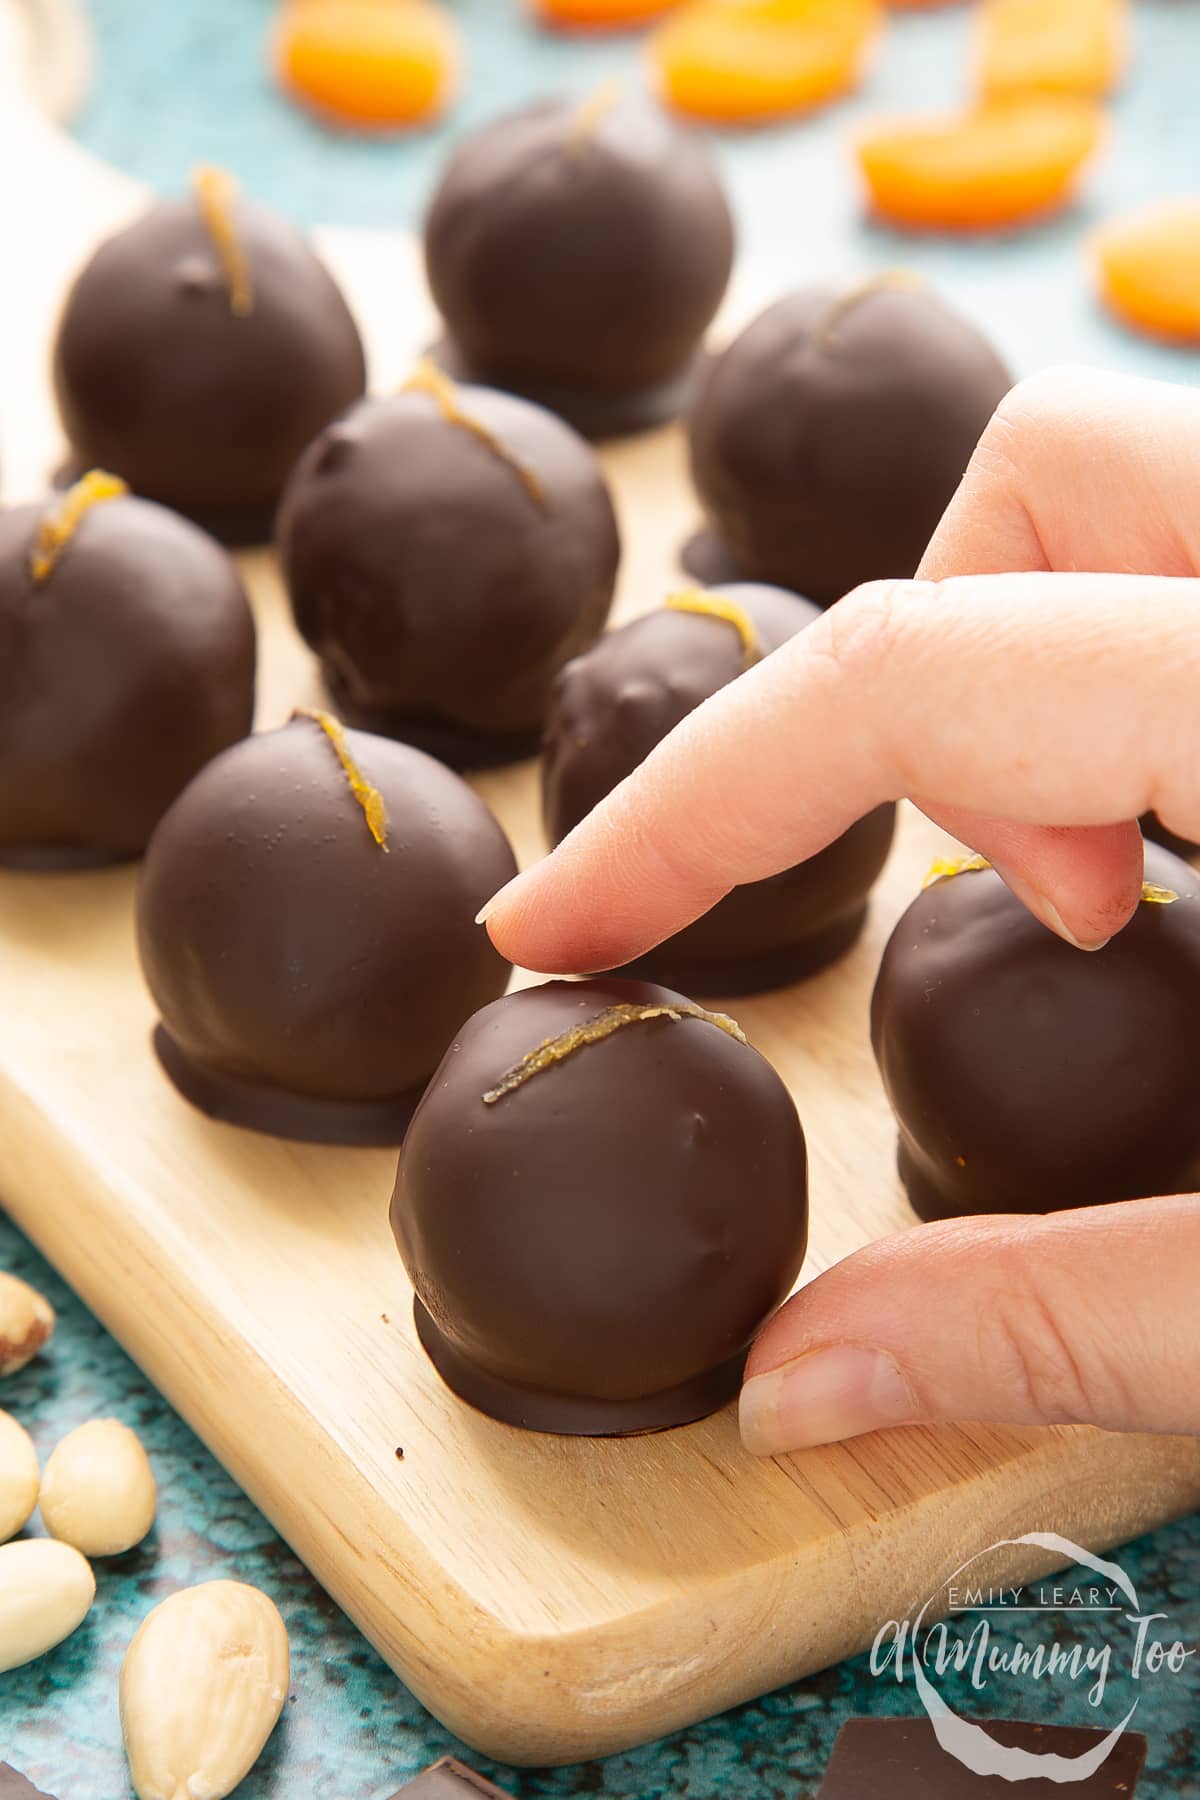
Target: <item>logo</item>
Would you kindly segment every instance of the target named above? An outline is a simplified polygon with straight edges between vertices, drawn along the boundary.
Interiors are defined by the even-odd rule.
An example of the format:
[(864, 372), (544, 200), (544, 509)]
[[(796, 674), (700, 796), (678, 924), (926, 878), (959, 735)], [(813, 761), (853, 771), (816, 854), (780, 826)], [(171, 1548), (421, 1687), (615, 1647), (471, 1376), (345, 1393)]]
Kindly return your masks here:
[[(1059, 1534), (1034, 1532), (992, 1544), (958, 1567), (939, 1595), (945, 1593), (950, 1615), (931, 1625), (925, 1623), (937, 1596), (931, 1596), (911, 1619), (888, 1621), (877, 1633), (870, 1655), (871, 1672), (903, 1684), (911, 1679), (942, 1749), (976, 1775), (1015, 1781), (1035, 1779), (1065, 1785), (1089, 1780), (1107, 1760), (1137, 1711), (1138, 1701), (1085, 1753), (1072, 1757), (1001, 1745), (982, 1727), (952, 1709), (935, 1684), (950, 1671), (968, 1679), (974, 1692), (985, 1693), (1006, 1682), (1053, 1683), (1082, 1694), (1100, 1722), (1105, 1718), (1109, 1681), (1118, 1667), (1134, 1682), (1177, 1676), (1196, 1652), (1170, 1633), (1167, 1614), (1142, 1610), (1134, 1584), (1116, 1563), (1099, 1558)], [(1092, 1579), (999, 1588), (971, 1584), (971, 1568), (997, 1551), (1022, 1547), (1044, 1550), (1089, 1572)], [(1084, 1613), (1103, 1616), (1105, 1643), (1084, 1644), (1074, 1629), (1066, 1642), (1058, 1637), (1063, 1614), (1074, 1614), (1073, 1626)]]

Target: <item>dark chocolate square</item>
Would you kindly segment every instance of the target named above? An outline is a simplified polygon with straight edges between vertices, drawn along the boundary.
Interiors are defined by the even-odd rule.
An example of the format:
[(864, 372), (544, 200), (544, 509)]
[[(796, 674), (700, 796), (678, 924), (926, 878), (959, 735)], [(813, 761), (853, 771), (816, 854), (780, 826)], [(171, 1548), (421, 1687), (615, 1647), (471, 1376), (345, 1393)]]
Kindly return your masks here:
[[(490, 1800), (512, 1800), (512, 1796), (453, 1757), (444, 1757), (417, 1775), (393, 1796), (391, 1800), (477, 1800), (480, 1795)], [(0, 1800), (6, 1800), (6, 1796), (0, 1795)]]
[(0, 1763), (0, 1800), (53, 1800), (35, 1787), (26, 1777), (7, 1763)]
[[(978, 1776), (941, 1749), (929, 1719), (862, 1718), (849, 1720), (841, 1729), (816, 1800), (1016, 1800), (1061, 1800), (1068, 1792), (1074, 1800), (1131, 1800), (1146, 1756), (1146, 1740), (1141, 1734), (1125, 1732), (1099, 1770), (1090, 1779), (1067, 1786), (1040, 1778), (1012, 1783), (998, 1776)], [(987, 1732), (1002, 1744), (1021, 1747), (1035, 1753), (1079, 1757), (1107, 1734), (1101, 1729), (983, 1720)]]

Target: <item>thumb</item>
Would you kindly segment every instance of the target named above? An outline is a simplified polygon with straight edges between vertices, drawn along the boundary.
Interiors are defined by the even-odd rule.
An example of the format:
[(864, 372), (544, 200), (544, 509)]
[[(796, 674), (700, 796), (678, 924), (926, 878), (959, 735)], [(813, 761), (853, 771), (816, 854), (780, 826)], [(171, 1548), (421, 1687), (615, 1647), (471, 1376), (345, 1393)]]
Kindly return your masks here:
[(1192, 1433), (1200, 1431), (1200, 1314), (1194, 1300), (1200, 1260), (1200, 1196), (1188, 1196), (1114, 1204), (1056, 1214), (959, 1220), (916, 1227), (855, 1253), (796, 1294), (767, 1325), (750, 1353), (741, 1404), (741, 1430), (747, 1449), (763, 1456), (841, 1440), (888, 1426), (964, 1419), (1014, 1424), (1089, 1423), (1110, 1429)]

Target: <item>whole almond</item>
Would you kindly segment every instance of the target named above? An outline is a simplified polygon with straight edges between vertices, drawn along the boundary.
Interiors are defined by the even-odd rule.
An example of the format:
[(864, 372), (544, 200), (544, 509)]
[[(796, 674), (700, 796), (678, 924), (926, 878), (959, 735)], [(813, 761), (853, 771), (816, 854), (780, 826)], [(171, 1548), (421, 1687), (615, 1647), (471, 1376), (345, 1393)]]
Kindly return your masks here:
[(71, 1634), (85, 1618), (95, 1594), (95, 1579), (84, 1557), (71, 1546), (48, 1539), (25, 1539), (0, 1546), (0, 1672), (16, 1668), (46, 1653)]
[(51, 1336), (55, 1325), (55, 1313), (47, 1300), (26, 1282), (6, 1272), (0, 1272), (0, 1377), (14, 1373), (29, 1363)]
[(132, 1781), (140, 1800), (221, 1800), (241, 1782), (260, 1754), (280, 1715), (289, 1684), (289, 1650), (285, 1626), (274, 1604), (260, 1589), (221, 1579), (177, 1592), (146, 1617), (128, 1648), (120, 1676), (120, 1715)]
[(0, 1410), (0, 1545), (13, 1537), (29, 1519), (37, 1503), (39, 1477), (36, 1451), (28, 1433), (11, 1414)]
[(44, 1525), (53, 1537), (68, 1543), (89, 1557), (119, 1556), (143, 1540), (154, 1522), (157, 1495), (154, 1476), (142, 1443), (131, 1429), (115, 1419), (100, 1419), (82, 1425), (61, 1440), (46, 1463), (41, 1483), (40, 1504)]

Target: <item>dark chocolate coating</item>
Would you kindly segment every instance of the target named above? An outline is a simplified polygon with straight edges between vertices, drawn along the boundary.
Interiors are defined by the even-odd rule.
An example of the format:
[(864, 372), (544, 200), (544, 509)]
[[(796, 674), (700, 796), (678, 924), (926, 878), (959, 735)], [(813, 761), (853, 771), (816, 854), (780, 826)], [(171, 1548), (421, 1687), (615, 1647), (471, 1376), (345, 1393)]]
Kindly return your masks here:
[[(546, 832), (556, 844), (614, 787), (637, 767), (664, 736), (698, 705), (742, 672), (745, 653), (737, 630), (721, 620), (663, 608), (604, 635), (591, 650), (568, 665), (556, 680), (543, 744), (542, 793)], [(630, 971), (693, 993), (734, 995), (757, 992), (816, 972), (851, 946), (865, 922), (868, 893), (885, 862), (893, 837), (895, 809), (889, 804), (875, 810), (814, 857), (770, 878), (735, 888), (710, 911), (631, 965)], [(763, 654), (770, 653), (819, 616), (819, 607), (781, 589), (743, 583), (712, 591), (739, 603), (752, 618)]]
[(519, 992), (482, 1010), (463, 1027), (415, 1112), (403, 1146), (391, 1211), (393, 1231), (416, 1292), (416, 1317), (422, 1341), (447, 1383), (471, 1404), (511, 1424), (558, 1433), (608, 1435), (679, 1425), (714, 1410), (737, 1392), (747, 1346), (763, 1322), (787, 1295), (803, 1260), (808, 1225), (804, 1135), (787, 1089), (766, 1059), (711, 1022), (686, 1016), (638, 1021), (577, 1050), (488, 1105), (482, 1099), (529, 1051), (615, 1004), (687, 1003), (650, 984), (603, 979), (579, 983), (556, 981)]
[(299, 232), (280, 216), (239, 199), (233, 225), (247, 254), (253, 285), (253, 309), (245, 316), (234, 315), (223, 265), (194, 198), (158, 202), (138, 221), (104, 242), (80, 273), (66, 301), (55, 348), (54, 379), (61, 417), (77, 463), (110, 469), (138, 492), (192, 516), (231, 543), (268, 538), (277, 498), (295, 462), (318, 429), (365, 392), (365, 363), (360, 335), (337, 285)]
[(1194, 840), (1179, 835), (1166, 826), (1156, 813), (1152, 811), (1141, 816), (1139, 821), (1144, 837), (1164, 847), (1182, 857), (1191, 858), (1200, 850), (1200, 845)]
[[(932, 1722), (925, 1718), (874, 1718), (850, 1719), (840, 1730), (816, 1800), (1015, 1800), (1064, 1800), (1132, 1800), (1147, 1754), (1147, 1738), (1126, 1730), (1098, 1770), (1085, 1780), (1067, 1784), (1038, 1776), (1013, 1782), (999, 1776), (980, 1776), (940, 1748)], [(1079, 1759), (1095, 1749), (1106, 1735), (1102, 1729), (1009, 1720), (981, 1720), (988, 1734), (1000, 1743), (1036, 1755)]]
[(426, 272), (459, 366), (481, 380), (541, 399), (596, 435), (654, 424), (685, 397), (680, 378), (686, 377), (730, 279), (734, 243), (732, 219), (714, 160), (702, 139), (632, 93), (585, 124), (579, 98), (544, 100), (486, 125), (457, 148), (435, 194), (425, 226)]
[(872, 1001), (872, 1039), (884, 1086), (899, 1126), (899, 1167), (914, 1208), (923, 1218), (992, 1213), (1035, 1213), (1193, 1190), (1200, 1186), (1200, 1111), (1196, 1104), (1196, 1070), (1200, 1065), (1200, 878), (1188, 864), (1152, 844), (1146, 850), (1146, 877), (1181, 896), (1173, 905), (1141, 902), (1131, 922), (1102, 950), (1088, 955), (1074, 949), (1033, 918), (993, 871), (965, 872), (922, 891), (902, 917), (886, 947)]
[(1011, 375), (983, 336), (928, 289), (881, 286), (847, 294), (820, 287), (788, 295), (767, 309), (711, 364), (688, 428), (692, 475), (708, 519), (743, 576), (796, 589), (827, 605), (868, 579), (911, 577), (995, 407), (1011, 385)]
[(129, 496), (103, 501), (85, 513), (45, 580), (34, 583), (29, 560), (45, 507), (29, 505), (0, 513), (0, 863), (34, 867), (100, 864), (140, 855), (161, 815), (202, 765), (251, 730), (255, 687), (255, 630), (248, 603), (232, 559), (199, 528), (161, 507)]
[(516, 871), (504, 832), (479, 798), (456, 776), (419, 751), (360, 733), (347, 734), (351, 756), (382, 796), (388, 816), (387, 851), (375, 841), (331, 743), (315, 720), (300, 717), (281, 730), (250, 738), (209, 765), (172, 807), (150, 843), (137, 896), (137, 932), (143, 971), (161, 1016), (159, 1056), (184, 1095), (216, 1118), (311, 1141), (398, 1144), (416, 1096), (464, 1018), (505, 990), (510, 970), (472, 919), (485, 900)]
[(463, 388), (456, 401), (535, 477), (541, 494), (532, 494), (519, 469), (465, 426), (448, 421), (431, 395), (420, 390), (362, 403), (323, 432), (305, 454), (286, 490), (279, 517), (279, 549), (297, 626), (318, 657), (340, 711), (356, 723), (412, 742), (458, 767), (514, 760), (535, 750), (554, 676), (563, 663), (595, 640), (611, 605), (620, 551), (615, 514), (600, 466), (589, 446), (558, 418), (516, 397), (490, 390)]

